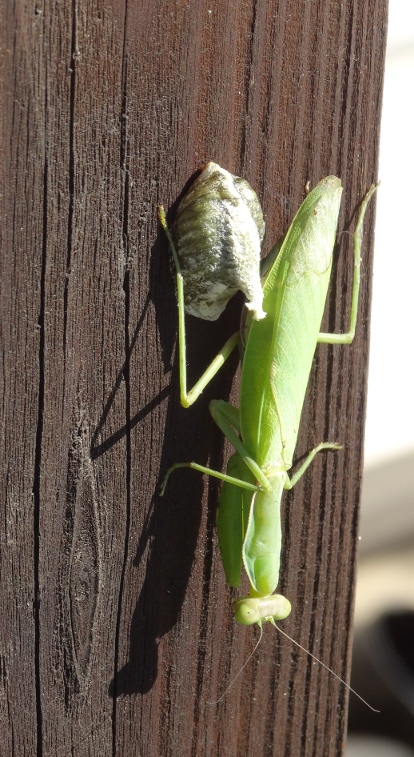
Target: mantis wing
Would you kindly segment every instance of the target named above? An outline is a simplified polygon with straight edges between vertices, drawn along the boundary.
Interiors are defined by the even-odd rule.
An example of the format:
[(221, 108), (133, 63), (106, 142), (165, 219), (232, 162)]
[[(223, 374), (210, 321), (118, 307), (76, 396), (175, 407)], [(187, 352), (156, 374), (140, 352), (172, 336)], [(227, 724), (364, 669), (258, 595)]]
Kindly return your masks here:
[(268, 316), (261, 321), (252, 321), (245, 350), (241, 383), (240, 413), (242, 438), (248, 450), (265, 473), (271, 476), (275, 470), (288, 470), (291, 466), (303, 403), (324, 309), (331, 268), (342, 189), (340, 179), (330, 176), (321, 181), (303, 202), (288, 231), (279, 254), (266, 279), (264, 290), (264, 309)]

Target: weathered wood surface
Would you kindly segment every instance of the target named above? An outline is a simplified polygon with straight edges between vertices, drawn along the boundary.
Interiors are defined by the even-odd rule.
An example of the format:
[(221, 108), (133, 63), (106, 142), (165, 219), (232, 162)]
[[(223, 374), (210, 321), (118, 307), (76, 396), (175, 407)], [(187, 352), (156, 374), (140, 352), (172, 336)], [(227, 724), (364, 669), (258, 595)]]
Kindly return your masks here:
[[(234, 625), (214, 532), (218, 484), (189, 471), (176, 474), (163, 501), (156, 496), (160, 474), (173, 460), (194, 459), (220, 468), (228, 451), (207, 413), (208, 398), (229, 396), (235, 362), (224, 371), (190, 411), (179, 408), (175, 358), (176, 306), (164, 239), (157, 229), (156, 204), (172, 205), (192, 173), (208, 158), (251, 181), (261, 197), (267, 221), (266, 250), (286, 228), (304, 195), (304, 186), (332, 172), (342, 177), (345, 189), (340, 226), (348, 229), (359, 198), (376, 176), (386, 24), (386, 0), (363, 2), (319, 0), (169, 3), (36, 2), (3, 3), (3, 134), (2, 351), (1, 706), (2, 754), (22, 756), (113, 755), (220, 757), (340, 755), (345, 732), (347, 692), (333, 678), (269, 627), (259, 649), (223, 701), (215, 703), (251, 651), (258, 634)], [(367, 217), (363, 264), (363, 287), (357, 338), (352, 348), (321, 346), (317, 352), (300, 433), (298, 457), (323, 438), (345, 443), (343, 453), (320, 455), (299, 485), (285, 499), (282, 591), (291, 599), (294, 612), (282, 627), (344, 677), (348, 673), (366, 381), (373, 207)], [(237, 323), (240, 299), (214, 325), (189, 321), (191, 364), (196, 377)], [(324, 327), (341, 329), (347, 321), (351, 275), (351, 239), (342, 235)]]

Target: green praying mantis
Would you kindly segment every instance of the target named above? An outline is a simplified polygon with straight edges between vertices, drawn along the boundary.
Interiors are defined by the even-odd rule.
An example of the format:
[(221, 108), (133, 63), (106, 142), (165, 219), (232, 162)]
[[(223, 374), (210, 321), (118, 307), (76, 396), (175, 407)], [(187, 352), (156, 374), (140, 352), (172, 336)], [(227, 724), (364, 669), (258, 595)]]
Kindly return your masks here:
[[(329, 284), (342, 190), (340, 179), (328, 175), (307, 195), (284, 238), (277, 256), (263, 280), (263, 313), (259, 306), (259, 314), (252, 308), (247, 316), (243, 349), (239, 408), (221, 400), (212, 400), (208, 408), (214, 420), (235, 449), (224, 473), (193, 462), (176, 463), (169, 468), (160, 488), (163, 495), (170, 473), (179, 468), (188, 467), (222, 480), (217, 519), (219, 545), (227, 582), (230, 587), (239, 587), (243, 567), (249, 582), (249, 594), (234, 603), (235, 620), (243, 626), (286, 619), (291, 610), (290, 600), (275, 592), (279, 579), (282, 530), (280, 512), (282, 493), (296, 485), (320, 450), (340, 450), (340, 444), (324, 441), (311, 450), (295, 474), (289, 477), (288, 472), (292, 466), (304, 398), (317, 343), (350, 344), (354, 337), (357, 319), (363, 222), (368, 205), (378, 185), (372, 185), (361, 203), (354, 236), (354, 267), (349, 329), (344, 334), (319, 333)], [(192, 389), (187, 391), (186, 373), (185, 310), (184, 279), (174, 241), (167, 225), (163, 207), (158, 209), (160, 222), (168, 238), (176, 269), (178, 316), (180, 395), (182, 405), (189, 408), (241, 340), (238, 332), (231, 337)]]

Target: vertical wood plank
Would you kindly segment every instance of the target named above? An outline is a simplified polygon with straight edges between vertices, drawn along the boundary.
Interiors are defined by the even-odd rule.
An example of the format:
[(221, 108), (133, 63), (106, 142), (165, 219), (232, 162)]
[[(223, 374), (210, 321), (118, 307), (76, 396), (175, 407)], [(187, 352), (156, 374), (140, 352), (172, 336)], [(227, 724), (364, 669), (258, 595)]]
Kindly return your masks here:
[(1, 526), (0, 533), (1, 567), (0, 648), (1, 662), (1, 718), (2, 748), (5, 754), (36, 754), (38, 746), (39, 696), (39, 637), (36, 631), (34, 617), (38, 611), (38, 585), (37, 558), (39, 546), (38, 521), (38, 469), (41, 451), (39, 432), (42, 385), (42, 338), (40, 322), (43, 271), (42, 244), (44, 225), (44, 113), (37, 105), (42, 96), (43, 67), (38, 65), (36, 78), (32, 76), (31, 65), (38, 62), (38, 20), (31, 16), (28, 24), (19, 9), (10, 5), (5, 9), (3, 33), (4, 76), (3, 80), (1, 185), (2, 207), (1, 236), (2, 340), (1, 463)]
[[(213, 396), (237, 398), (236, 362), (230, 362), (191, 410), (180, 409), (175, 358), (176, 306), (165, 241), (157, 230), (156, 203), (173, 204), (198, 165), (209, 158), (249, 180), (261, 196), (267, 223), (265, 252), (286, 228), (304, 196), (304, 186), (332, 172), (342, 177), (345, 190), (339, 228), (350, 229), (359, 199), (376, 176), (386, 24), (387, 0), (359, 3), (324, 0), (166, 3), (100, 3), (94, 0), (29, 4), (17, 0), (6, 7), (4, 113), (3, 343), (2, 528), (1, 719), (7, 753), (19, 755), (221, 755), (341, 755), (346, 725), (347, 691), (285, 639), (267, 627), (257, 652), (224, 699), (217, 701), (251, 651), (258, 635), (233, 623), (230, 592), (225, 585), (214, 530), (218, 484), (189, 471), (175, 475), (163, 500), (156, 495), (160, 475), (173, 460), (193, 459), (216, 468), (224, 465), (229, 450), (207, 414), (207, 403)], [(363, 262), (363, 287), (357, 338), (351, 348), (320, 346), (315, 357), (296, 457), (323, 439), (340, 440), (345, 451), (320, 457), (297, 487), (285, 497), (282, 590), (292, 601), (293, 612), (282, 628), (344, 677), (348, 672), (367, 366), (372, 210), (367, 217)], [(215, 325), (188, 319), (190, 370), (197, 376), (237, 324), (241, 302), (238, 298)], [(335, 263), (324, 328), (342, 330), (349, 313), (352, 256), (350, 235), (342, 234)]]

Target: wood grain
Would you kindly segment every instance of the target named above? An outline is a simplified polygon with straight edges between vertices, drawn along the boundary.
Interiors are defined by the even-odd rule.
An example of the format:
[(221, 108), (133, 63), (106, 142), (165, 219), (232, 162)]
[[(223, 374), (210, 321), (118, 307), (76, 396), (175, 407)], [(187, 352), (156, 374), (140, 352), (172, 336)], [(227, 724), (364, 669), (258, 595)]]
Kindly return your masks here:
[[(1, 678), (2, 753), (17, 756), (115, 755), (217, 757), (341, 755), (346, 727), (347, 693), (330, 675), (268, 627), (259, 649), (223, 700), (216, 702), (246, 660), (258, 634), (234, 625), (230, 592), (225, 585), (214, 530), (218, 485), (188, 470), (175, 475), (163, 500), (156, 495), (160, 476), (172, 461), (190, 459), (223, 467), (228, 451), (206, 410), (210, 397), (237, 397), (233, 360), (191, 410), (180, 409), (175, 355), (176, 307), (166, 243), (156, 225), (156, 203), (172, 206), (199, 165), (209, 158), (249, 180), (261, 197), (267, 223), (265, 252), (286, 228), (304, 196), (305, 185), (333, 172), (342, 178), (345, 189), (339, 228), (350, 229), (359, 199), (376, 176), (386, 29), (387, 0), (361, 2), (323, 0), (166, 3), (38, 2), (32, 5), (19, 0), (3, 4), (2, 306), (2, 381)], [(344, 677), (349, 672), (354, 570), (365, 407), (373, 209), (367, 214), (358, 333), (352, 348), (322, 346), (318, 349), (304, 411), (297, 456), (326, 438), (344, 443), (343, 453), (321, 455), (285, 502), (282, 590), (292, 601), (293, 611), (283, 628)], [(188, 320), (190, 370), (196, 378), (237, 324), (241, 301), (237, 298), (216, 324)], [(352, 262), (351, 239), (341, 235), (323, 328), (343, 330), (348, 318)]]

